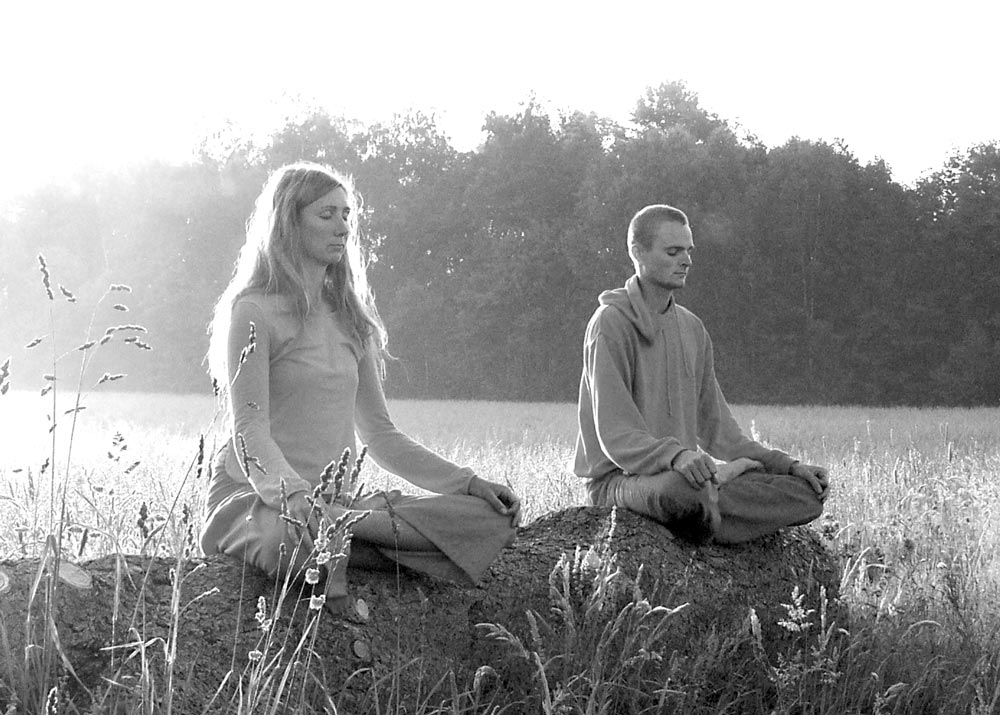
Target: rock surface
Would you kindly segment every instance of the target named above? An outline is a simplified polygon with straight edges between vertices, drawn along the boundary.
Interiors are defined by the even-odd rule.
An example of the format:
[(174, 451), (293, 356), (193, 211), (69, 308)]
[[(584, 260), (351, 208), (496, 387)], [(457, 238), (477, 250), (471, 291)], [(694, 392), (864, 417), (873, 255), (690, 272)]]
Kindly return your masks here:
[[(674, 538), (666, 528), (629, 512), (583, 506), (548, 515), (521, 529), (517, 543), (503, 552), (478, 587), (462, 587), (413, 574), (349, 572), (355, 604), (341, 618), (309, 607), (308, 595), (288, 594), (275, 615), (278, 590), (273, 580), (224, 556), (184, 562), (179, 590), (175, 588), (177, 561), (108, 556), (81, 565), (91, 583), (58, 583), (53, 610), (61, 650), (74, 671), (66, 686), (83, 710), (87, 699), (128, 703), (144, 673), (154, 680), (161, 701), (170, 696), (174, 712), (202, 712), (218, 691), (213, 710), (224, 710), (238, 690), (248, 699), (255, 681), (263, 693), (269, 675), (285, 669), (272, 664), (283, 643), (281, 663), (289, 663), (295, 650), (309, 665), (288, 670), (312, 684), (327, 685), (327, 693), (340, 693), (352, 713), (375, 681), (383, 692), (426, 693), (437, 685), (444, 700), (449, 670), (463, 689), (480, 666), (490, 665), (511, 692), (529, 688), (530, 667), (518, 669), (515, 649), (486, 636), (482, 623), (500, 624), (528, 645), (532, 640), (527, 610), (558, 626), (551, 610), (550, 577), (563, 554), (577, 566), (569, 580), (573, 603), (582, 604), (605, 563), (621, 570), (612, 613), (634, 596), (630, 583), (641, 570), (640, 587), (652, 605), (687, 606), (672, 617), (661, 648), (682, 651), (711, 629), (745, 628), (750, 607), (756, 611), (771, 643), (784, 635), (776, 626), (796, 585), (805, 595), (805, 605), (817, 609), (821, 587), (832, 603), (837, 597), (839, 566), (814, 530), (800, 526), (740, 547), (694, 546)], [(10, 582), (0, 601), (0, 614), (9, 643), (0, 656), (20, 662), (0, 664), (0, 672), (26, 667), (19, 657), (25, 650), (26, 616), (33, 585), (39, 583), (32, 604), (35, 643), (43, 642), (47, 573), (36, 560), (0, 563)], [(267, 643), (257, 614), (260, 597), (268, 604), (263, 619), (274, 618)], [(319, 618), (306, 637), (306, 648), (295, 648), (306, 624)], [(173, 675), (168, 683), (165, 659), (175, 647)], [(565, 592), (561, 570), (551, 582)], [(251, 661), (253, 650), (262, 652), (261, 660)]]

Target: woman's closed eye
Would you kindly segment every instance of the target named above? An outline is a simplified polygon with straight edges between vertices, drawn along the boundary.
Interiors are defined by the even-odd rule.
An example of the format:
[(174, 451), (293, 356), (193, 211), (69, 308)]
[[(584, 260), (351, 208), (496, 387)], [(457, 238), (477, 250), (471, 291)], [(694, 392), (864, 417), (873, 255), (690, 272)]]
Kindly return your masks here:
[[(318, 214), (319, 218), (326, 220), (333, 219), (337, 214), (336, 210), (332, 209), (325, 209)], [(351, 212), (351, 208), (343, 208), (340, 213), (342, 220), (346, 222), (350, 219)]]

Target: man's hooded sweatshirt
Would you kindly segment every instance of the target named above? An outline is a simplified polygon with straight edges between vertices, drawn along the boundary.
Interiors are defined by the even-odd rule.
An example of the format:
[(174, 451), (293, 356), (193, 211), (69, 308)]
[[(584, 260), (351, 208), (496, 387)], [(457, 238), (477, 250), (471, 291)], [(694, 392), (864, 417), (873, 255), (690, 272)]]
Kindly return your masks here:
[(598, 478), (619, 470), (628, 474), (651, 475), (669, 470), (676, 455), (684, 449), (701, 449), (724, 462), (744, 456), (760, 461), (768, 472), (786, 474), (793, 461), (785, 452), (769, 449), (745, 435), (734, 418), (715, 377), (712, 342), (700, 319), (672, 300), (664, 313), (652, 314), (643, 298), (636, 275), (631, 277), (623, 288), (607, 291), (598, 296), (600, 305), (588, 324), (583, 351), (584, 364), (579, 393), (579, 427), (574, 470), (579, 477)]

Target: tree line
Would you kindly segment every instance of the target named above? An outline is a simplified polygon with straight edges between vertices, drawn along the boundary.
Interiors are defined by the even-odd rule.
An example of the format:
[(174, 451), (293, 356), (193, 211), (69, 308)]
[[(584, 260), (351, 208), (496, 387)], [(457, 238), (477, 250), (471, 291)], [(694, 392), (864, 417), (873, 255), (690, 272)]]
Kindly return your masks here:
[[(484, 141), (475, 151), (457, 152), (430, 116), (414, 111), (380, 124), (364, 125), (317, 110), (296, 118), (263, 142), (222, 131), (204, 141), (197, 160), (184, 165), (149, 163), (113, 172), (96, 172), (24, 194), (0, 219), (0, 359), (12, 355), (12, 385), (33, 390), (51, 370), (52, 357), (83, 338), (87, 324), (142, 324), (151, 352), (114, 339), (95, 354), (89, 370), (128, 374), (116, 387), (161, 391), (209, 391), (203, 360), (211, 309), (229, 278), (253, 201), (270, 169), (301, 158), (329, 163), (352, 174), (364, 199), (361, 221), (376, 297), (391, 338), (387, 392), (395, 397), (575, 400), (581, 364), (581, 337), (601, 291), (622, 285), (632, 271), (625, 247), (625, 228), (634, 211), (650, 203), (672, 203), (689, 213), (697, 247), (692, 275), (679, 300), (702, 318), (713, 337), (720, 381), (733, 402), (896, 405), (996, 405), (1000, 394), (1000, 142), (971, 146), (911, 188), (897, 183), (883, 160), (862, 164), (843, 143), (792, 139), (773, 149), (703, 107), (685, 84), (671, 81), (644, 93), (627, 125), (581, 111), (551, 115), (530, 99), (515, 114), (487, 116)], [(79, 299), (69, 304), (58, 291), (49, 302), (37, 268), (42, 253), (56, 281)], [(91, 309), (110, 282), (128, 284), (133, 292), (102, 303), (93, 319)], [(54, 348), (24, 345), (53, 332)]]

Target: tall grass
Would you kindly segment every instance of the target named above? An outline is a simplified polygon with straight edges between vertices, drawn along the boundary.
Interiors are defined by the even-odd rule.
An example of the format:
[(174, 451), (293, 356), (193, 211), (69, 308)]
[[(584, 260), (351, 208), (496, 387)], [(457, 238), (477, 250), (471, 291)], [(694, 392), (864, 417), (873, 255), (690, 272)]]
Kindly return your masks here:
[[(0, 617), (0, 655), (7, 670), (0, 683), (0, 701), (6, 713), (71, 711), (173, 713), (178, 639), (182, 609), (181, 590), (195, 546), (201, 491), (194, 482), (207, 470), (206, 432), (211, 435), (219, 413), (201, 421), (206, 431), (198, 434), (196, 450), (164, 448), (162, 436), (142, 427), (143, 417), (123, 422), (123, 410), (111, 409), (112, 423), (96, 420), (89, 433), (79, 428), (79, 414), (101, 400), (96, 389), (127, 377), (106, 372), (94, 381), (90, 369), (95, 353), (114, 341), (141, 351), (153, 348), (138, 337), (147, 331), (140, 325), (111, 323), (98, 338), (92, 335), (104, 304), (116, 313), (128, 313), (127, 304), (107, 300), (132, 289), (115, 283), (98, 299), (89, 320), (84, 341), (72, 349), (61, 347), (54, 307), (57, 295), (46, 260), (37, 256), (50, 309), (49, 331), (32, 339), (25, 350), (51, 345), (51, 370), (41, 377), (44, 408), (11, 390), (11, 359), (0, 364), (0, 396), (6, 398), (1, 428), (22, 447), (0, 467), (10, 495), (0, 495), (0, 504), (11, 511), (2, 554), (37, 558), (37, 570), (23, 610), (23, 646), (13, 649), (8, 616)], [(302, 567), (286, 574), (270, 605), (262, 598), (257, 611), (262, 637), (242, 673), (229, 672), (216, 693), (235, 692), (227, 701), (239, 713), (302, 710), (307, 697), (308, 665), (325, 600), (321, 574), (345, 558), (351, 526), (362, 517), (345, 515), (331, 524), (319, 505), (331, 485), (341, 485), (347, 468), (349, 451), (339, 463), (329, 467), (312, 496), (313, 510), (303, 523), (294, 518), (282, 503), (282, 515), (301, 536), (289, 558)], [(62, 646), (56, 616), (57, 594), (66, 584), (89, 589), (89, 575), (72, 564), (73, 559), (106, 554), (157, 554), (172, 557), (170, 619), (166, 635), (147, 638), (141, 597), (130, 614), (119, 600), (125, 581), (120, 557), (117, 561), (108, 650), (112, 672), (99, 693), (78, 677)], [(288, 644), (288, 629), (276, 640), (273, 627), (289, 603), (293, 622), (302, 593), (309, 595), (306, 623), (297, 643)], [(142, 456), (136, 458), (124, 431), (139, 431)], [(161, 421), (163, 413), (150, 413), (151, 401), (143, 399), (138, 414)], [(59, 283), (58, 292), (70, 305), (78, 302), (74, 294)], [(46, 436), (43, 442), (32, 443), (33, 429)], [(66, 367), (76, 353), (80, 356), (78, 367)], [(150, 575), (149, 567), (141, 577), (140, 593)], [(74, 689), (83, 705), (66, 697)], [(301, 563), (295, 558), (301, 548), (308, 550)], [(18, 455), (30, 455), (26, 464), (18, 461)], [(144, 478), (139, 489), (128, 488)], [(73, 387), (64, 390), (68, 375)], [(3, 572), (4, 590), (10, 583)]]
[[(841, 596), (851, 616), (850, 623), (828, 623), (825, 614), (803, 610), (791, 592), (784, 626), (796, 636), (786, 652), (770, 656), (758, 641), (750, 613), (745, 632), (707, 634), (697, 650), (687, 654), (659, 652), (657, 636), (670, 627), (669, 613), (655, 608), (636, 584), (619, 583), (608, 562), (569, 554), (553, 573), (553, 614), (535, 614), (536, 637), (521, 643), (495, 623), (483, 628), (518, 653), (536, 674), (537, 690), (506, 706), (482, 695), (491, 674), (482, 670), (473, 684), (449, 683), (450, 695), (421, 704), (421, 712), (513, 712), (514, 707), (543, 712), (977, 713), (1000, 713), (1000, 579), (997, 511), (1000, 506), (1000, 410), (737, 406), (737, 419), (759, 439), (831, 469), (833, 489), (824, 517), (816, 524), (843, 562)], [(71, 707), (58, 699), (66, 671), (50, 620), (57, 563), (119, 553), (139, 553), (187, 559), (202, 501), (202, 473), (220, 441), (213, 397), (114, 393), (87, 372), (87, 357), (97, 344), (82, 350), (53, 348), (51, 380), (37, 375), (38, 392), (9, 389), (18, 360), (2, 363), (0, 406), (0, 559), (41, 557), (37, 591), (40, 604), (25, 626), (33, 643), (24, 656), (10, 653), (6, 631), (0, 641), (9, 670), (0, 673), (0, 706), (39, 711)], [(509, 482), (523, 498), (526, 520), (585, 501), (582, 485), (569, 471), (576, 430), (573, 404), (395, 401), (390, 405), (398, 426), (431, 448), (493, 480)], [(269, 711), (297, 703), (304, 709), (337, 711), (336, 694), (319, 703), (295, 698), (287, 661), (273, 656), (308, 644), (277, 644), (267, 625), (287, 603), (280, 596), (261, 606), (261, 644), (246, 673), (233, 673), (237, 695), (219, 684), (231, 712)], [(121, 614), (122, 631), (114, 639), (138, 654), (140, 679), (132, 690), (93, 694), (98, 703), (116, 702), (120, 712), (170, 712), (171, 642), (158, 643), (156, 655), (139, 638), (134, 614)], [(369, 488), (415, 488), (370, 464), (365, 478)], [(632, 594), (610, 612), (602, 590), (615, 587)], [(649, 664), (668, 665), (666, 682), (648, 682)], [(381, 683), (373, 703), (402, 702)], [(56, 344), (52, 334), (32, 349)], [(322, 613), (305, 609), (313, 624)]]
[[(830, 408), (737, 406), (738, 420), (765, 442), (785, 447), (801, 458), (831, 466), (834, 487), (824, 518), (817, 522), (843, 560), (843, 595), (853, 620), (837, 626), (850, 634), (827, 638), (823, 679), (818, 676), (817, 640), (825, 627), (817, 622), (803, 633), (800, 650), (787, 654), (784, 664), (756, 659), (748, 634), (716, 634), (698, 663), (680, 660), (664, 703), (677, 712), (702, 712), (693, 693), (720, 707), (728, 702), (735, 712), (771, 712), (779, 703), (789, 711), (834, 712), (996, 712), (1000, 698), (1000, 642), (996, 609), (1000, 569), (997, 560), (1000, 453), (999, 410)], [(119, 394), (93, 396), (78, 435), (91, 450), (79, 448), (67, 513), (76, 549), (83, 529), (91, 529), (82, 559), (120, 550), (138, 552), (145, 542), (135, 523), (141, 504), (147, 504), (151, 522), (165, 525), (193, 447), (213, 411), (213, 398)], [(485, 478), (507, 479), (524, 498), (527, 519), (584, 501), (583, 489), (568, 470), (575, 434), (575, 407), (565, 404), (392, 401), (391, 408), (399, 427), (452, 459), (475, 466)], [(10, 499), (0, 500), (0, 552), (6, 558), (38, 552), (39, 542), (25, 546), (29, 514), (47, 509), (48, 486), (36, 469), (48, 454), (21, 449), (4, 453), (0, 476)], [(587, 699), (566, 690), (585, 681), (552, 672), (549, 697), (561, 687), (560, 701), (568, 713)], [(367, 482), (373, 489), (405, 486), (399, 479), (369, 464)], [(179, 501), (199, 505), (198, 485), (189, 480)], [(10, 393), (4, 407), (37, 401), (39, 396)], [(114, 452), (115, 434), (121, 434), (129, 448)], [(710, 673), (727, 678), (725, 687), (705, 680)]]

